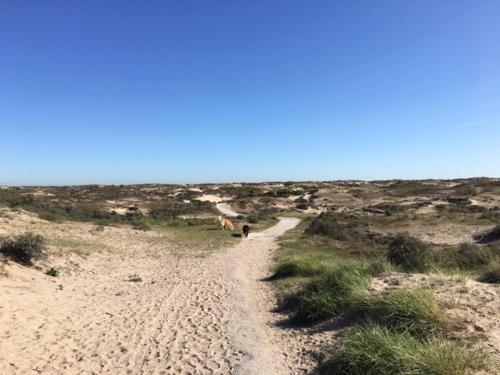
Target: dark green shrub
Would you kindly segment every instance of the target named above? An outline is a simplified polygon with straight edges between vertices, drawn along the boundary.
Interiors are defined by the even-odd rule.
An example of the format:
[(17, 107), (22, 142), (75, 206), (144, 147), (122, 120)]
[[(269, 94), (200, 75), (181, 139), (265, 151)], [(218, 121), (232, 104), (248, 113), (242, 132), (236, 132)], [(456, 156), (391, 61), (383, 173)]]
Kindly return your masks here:
[(327, 236), (340, 241), (356, 241), (365, 240), (367, 237), (366, 223), (364, 222), (364, 218), (354, 215), (337, 214), (333, 212), (329, 212), (327, 213), (322, 213), (311, 221), (305, 232), (307, 234), (315, 234)]
[(420, 240), (405, 233), (399, 234), (390, 242), (387, 257), (392, 264), (399, 267), (407, 272), (415, 271), (422, 272), (426, 270), (428, 261), (428, 250), (426, 245)]
[(49, 276), (54, 277), (58, 277), (60, 273), (60, 272), (57, 268), (53, 267), (52, 267), (46, 271), (46, 274)]
[(33, 260), (42, 258), (46, 255), (44, 243), (45, 244), (44, 238), (40, 235), (36, 235), (30, 232), (29, 232), (12, 239), (7, 239), (0, 248), (0, 253), (2, 253), (6, 256), (20, 263), (27, 265), (31, 265)]
[(478, 281), (486, 283), (492, 283), (496, 284), (500, 283), (500, 264), (494, 264), (496, 265), (492, 266), (484, 272), (478, 277)]
[(492, 229), (476, 235), (475, 234), (474, 238), (477, 242), (483, 244), (490, 243), (495, 241), (500, 240), (500, 225), (495, 226), (497, 227), (492, 228)]
[(253, 214), (251, 214), (247, 216), (247, 219), (248, 223), (254, 224), (258, 223), (259, 219), (257, 215)]

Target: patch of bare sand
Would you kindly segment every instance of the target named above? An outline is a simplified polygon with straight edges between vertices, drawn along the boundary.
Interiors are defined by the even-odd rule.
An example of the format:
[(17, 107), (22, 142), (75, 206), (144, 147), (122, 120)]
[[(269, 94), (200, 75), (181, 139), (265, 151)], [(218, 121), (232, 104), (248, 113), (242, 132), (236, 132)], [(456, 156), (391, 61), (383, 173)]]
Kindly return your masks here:
[(473, 238), (475, 234), (482, 232), (486, 229), (488, 229), (488, 226), (480, 225), (465, 225), (450, 223), (440, 223), (439, 225), (433, 226), (416, 226), (409, 229), (409, 232), (422, 240), (422, 241), (437, 244), (458, 245), (462, 243), (467, 243), (474, 242)]
[(223, 199), (220, 195), (212, 194), (204, 194), (194, 199), (201, 201), (205, 201), (209, 202), (218, 203), (223, 201)]

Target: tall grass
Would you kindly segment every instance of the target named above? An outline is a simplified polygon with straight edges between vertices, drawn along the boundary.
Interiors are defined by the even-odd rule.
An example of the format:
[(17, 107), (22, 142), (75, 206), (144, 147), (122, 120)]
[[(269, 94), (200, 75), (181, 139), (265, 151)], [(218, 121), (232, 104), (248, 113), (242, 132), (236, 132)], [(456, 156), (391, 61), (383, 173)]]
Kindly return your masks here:
[(395, 290), (385, 294), (379, 295), (373, 295), (367, 294), (355, 301), (352, 312), (360, 316), (365, 320), (377, 322), (400, 332), (406, 331), (416, 336), (423, 337), (440, 332), (445, 332), (450, 325), (442, 309), (436, 302), (432, 294), (421, 289), (415, 288), (404, 290)]
[(339, 342), (332, 355), (322, 366), (322, 373), (328, 375), (445, 375), (464, 375), (476, 370), (488, 368), (487, 354), (481, 350), (468, 351), (454, 343), (438, 337), (434, 337), (427, 340), (419, 340), (407, 332), (397, 333), (385, 327), (374, 325), (353, 330)]
[(355, 263), (353, 262), (340, 261), (333, 259), (322, 259), (312, 258), (289, 258), (279, 263), (275, 268), (274, 273), (271, 279), (280, 279), (290, 277), (309, 277), (319, 275), (333, 271), (338, 270), (339, 266), (355, 267), (359, 272), (371, 274), (371, 276), (375, 276), (392, 271), (394, 269), (390, 263), (384, 258), (376, 258), (373, 260), (368, 262), (360, 261)]
[(292, 317), (293, 320), (300, 323), (313, 323), (322, 321), (337, 316), (346, 311), (351, 307), (356, 295), (360, 293), (368, 287), (370, 276), (366, 269), (363, 265), (349, 264), (342, 264), (327, 270), (311, 280), (297, 296), (297, 308)]

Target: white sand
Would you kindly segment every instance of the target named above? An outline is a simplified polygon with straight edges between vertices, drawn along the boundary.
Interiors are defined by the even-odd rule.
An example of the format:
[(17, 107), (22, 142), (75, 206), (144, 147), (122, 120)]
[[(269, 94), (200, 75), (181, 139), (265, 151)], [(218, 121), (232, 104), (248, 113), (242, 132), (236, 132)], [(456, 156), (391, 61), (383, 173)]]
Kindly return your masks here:
[(226, 203), (217, 203), (216, 206), (217, 209), (224, 215), (228, 217), (236, 217), (242, 215), (234, 211), (230, 205)]
[[(93, 225), (80, 223), (48, 224), (25, 214), (14, 220), (6, 219), (20, 232), (35, 224), (39, 232), (54, 228), (57, 235), (89, 241), (107, 250), (84, 257), (75, 256), (51, 257), (44, 267), (55, 265), (61, 269), (61, 276), (57, 278), (46, 276), (43, 271), (11, 264), (6, 266), (10, 276), (0, 278), (0, 374), (234, 374), (302, 374), (313, 366), (311, 358), (303, 353), (305, 345), (298, 331), (278, 328), (270, 325), (283, 317), (270, 311), (275, 307), (275, 298), (271, 286), (260, 279), (269, 275), (269, 268), (276, 237), (298, 224), (298, 219), (281, 219), (277, 225), (261, 233), (254, 233), (230, 249), (221, 250), (202, 257), (197, 254), (179, 256), (174, 244), (154, 232), (143, 232), (122, 228), (107, 228), (103, 231), (95, 231)], [(143, 282), (129, 282), (130, 275), (139, 275)]]

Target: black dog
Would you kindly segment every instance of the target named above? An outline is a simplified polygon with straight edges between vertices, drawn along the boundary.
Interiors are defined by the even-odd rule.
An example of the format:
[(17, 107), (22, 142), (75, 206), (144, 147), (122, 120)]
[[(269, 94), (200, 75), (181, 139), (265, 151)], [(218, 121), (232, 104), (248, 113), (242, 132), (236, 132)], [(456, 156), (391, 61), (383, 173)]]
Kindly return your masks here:
[(245, 237), (248, 237), (249, 232), (250, 228), (249, 226), (245, 224), (242, 229), (243, 229), (243, 233)]

